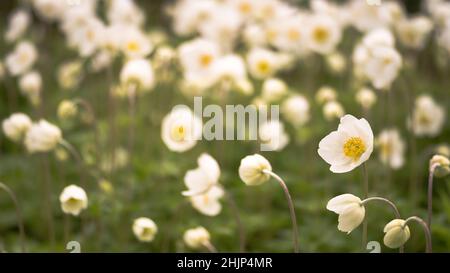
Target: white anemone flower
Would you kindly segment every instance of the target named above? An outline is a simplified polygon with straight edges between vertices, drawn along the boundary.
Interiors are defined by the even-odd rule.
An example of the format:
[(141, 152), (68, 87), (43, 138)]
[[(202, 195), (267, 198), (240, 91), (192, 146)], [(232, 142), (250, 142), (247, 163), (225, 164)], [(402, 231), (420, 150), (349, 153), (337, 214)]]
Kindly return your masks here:
[(285, 119), (289, 122), (296, 127), (302, 126), (308, 122), (310, 118), (310, 108), (308, 100), (304, 96), (297, 94), (291, 96), (284, 101), (281, 106), (281, 112)]
[(19, 39), (26, 31), (30, 23), (31, 19), (29, 13), (24, 10), (18, 10), (13, 13), (9, 19), (8, 26), (4, 37), (7, 42), (13, 42)]
[(198, 211), (203, 214), (207, 216), (214, 216), (218, 215), (221, 211), (222, 207), (220, 200), (224, 195), (224, 191), (221, 186), (213, 185), (205, 192), (201, 194), (195, 195), (190, 197), (190, 201), (193, 207)]
[(186, 42), (182, 44), (178, 47), (178, 56), (186, 78), (193, 79), (201, 79), (207, 81), (211, 75), (211, 71), (213, 64), (219, 57), (221, 53), (219, 46), (215, 43), (202, 38), (198, 38), (193, 40)]
[(191, 170), (187, 172), (184, 178), (184, 182), (189, 191), (183, 191), (183, 195), (187, 196), (191, 196), (203, 193), (210, 189), (213, 185), (218, 185), (219, 181), (220, 173), (220, 168), (216, 160), (211, 156), (203, 152), (197, 160), (198, 168)]
[(402, 167), (404, 163), (405, 144), (401, 137), (399, 132), (395, 129), (386, 129), (382, 131), (377, 137), (375, 141), (376, 146), (379, 150), (379, 157), (382, 163), (389, 166), (394, 169), (398, 169)]
[(156, 225), (154, 221), (148, 218), (144, 217), (141, 217), (134, 220), (132, 228), (134, 234), (139, 241), (144, 242), (149, 242), (153, 241), (158, 231), (157, 225)]
[(120, 80), (123, 85), (129, 87), (135, 85), (136, 91), (149, 91), (154, 87), (155, 83), (154, 73), (150, 61), (143, 59), (132, 59), (127, 62), (123, 67), (120, 74)]
[(163, 118), (162, 125), (161, 135), (163, 141), (170, 150), (177, 152), (184, 152), (194, 147), (201, 136), (202, 132), (202, 123), (201, 119), (194, 114), (188, 107), (176, 107), (168, 114)]
[(307, 42), (311, 50), (321, 54), (325, 54), (332, 53), (335, 49), (337, 45), (340, 41), (342, 36), (340, 27), (338, 23), (332, 17), (324, 15), (316, 15), (311, 18), (308, 22), (307, 29)]
[(15, 76), (20, 75), (28, 71), (33, 65), (38, 57), (38, 53), (35, 46), (30, 42), (26, 41), (22, 41), (16, 45), (13, 52), (6, 56), (5, 64), (9, 71), (11, 75)]
[(363, 163), (369, 158), (373, 150), (373, 144), (374, 138), (372, 130), (368, 122), (364, 118), (358, 119), (351, 115), (346, 115), (340, 119), (340, 123), (337, 130), (332, 132), (320, 141), (319, 146), (318, 153), (327, 163), (331, 165), (330, 170), (335, 173), (342, 173), (349, 172)]
[(327, 209), (334, 212), (339, 215), (338, 222), (338, 230), (349, 233), (359, 226), (365, 218), (365, 208), (360, 198), (351, 194), (343, 194), (333, 198), (329, 201), (327, 205)]
[(258, 154), (255, 154), (244, 157), (241, 161), (239, 168), (239, 175), (241, 179), (245, 184), (250, 186), (254, 186), (262, 184), (270, 179), (270, 174), (263, 171), (273, 171), (270, 163), (267, 159), (262, 156)]
[(258, 79), (264, 79), (269, 77), (275, 74), (280, 68), (281, 60), (280, 56), (276, 53), (270, 50), (262, 48), (252, 48), (246, 58), (249, 71), (252, 76)]
[(431, 96), (427, 95), (422, 95), (417, 97), (415, 103), (415, 107), (413, 111), (411, 124), (413, 133), (418, 136), (426, 136), (433, 137), (438, 135), (441, 131), (445, 121), (445, 112), (444, 108), (435, 102)]
[(14, 113), (2, 122), (2, 126), (4, 133), (6, 137), (13, 141), (18, 142), (22, 141), (27, 132), (32, 125), (32, 121), (31, 120), (26, 114), (20, 113)]
[(405, 220), (399, 219), (394, 219), (385, 226), (383, 232), (384, 230), (385, 235), (383, 239), (384, 244), (388, 247), (391, 248), (398, 248), (402, 246), (409, 240), (410, 236), (410, 231), (409, 227), (405, 224)]
[(286, 133), (284, 128), (284, 124), (278, 120), (270, 120), (261, 125), (259, 129), (259, 138), (265, 150), (275, 151), (279, 151), (285, 148), (285, 147), (289, 142), (290, 139), (288, 134)]
[(79, 215), (81, 211), (87, 208), (88, 204), (88, 199), (86, 193), (82, 188), (75, 185), (70, 185), (63, 190), (59, 198), (63, 212), (67, 214), (71, 214), (75, 216)]
[(203, 227), (200, 226), (198, 227), (186, 230), (183, 236), (183, 239), (187, 246), (191, 248), (196, 249), (203, 247), (210, 243), (210, 235), (208, 231)]
[(27, 149), (30, 153), (43, 152), (47, 152), (52, 150), (61, 142), (62, 138), (62, 133), (60, 129), (56, 126), (50, 123), (45, 120), (41, 120), (38, 122), (33, 124), (27, 132), (25, 139), (25, 145)]

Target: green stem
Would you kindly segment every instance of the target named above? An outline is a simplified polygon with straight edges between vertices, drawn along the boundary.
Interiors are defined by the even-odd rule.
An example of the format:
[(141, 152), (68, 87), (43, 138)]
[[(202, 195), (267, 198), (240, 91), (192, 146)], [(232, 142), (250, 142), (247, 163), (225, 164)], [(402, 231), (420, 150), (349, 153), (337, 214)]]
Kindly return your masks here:
[(427, 212), (427, 224), (429, 229), (431, 230), (432, 212), (432, 206), (433, 192), (432, 194), (433, 188), (433, 184), (434, 172), (436, 168), (437, 165), (434, 165), (430, 167), (430, 168), (428, 180), (428, 193)]
[[(363, 178), (364, 182), (363, 186), (364, 192), (363, 198), (366, 199), (368, 198), (369, 186), (368, 176), (367, 167), (366, 163), (363, 163)], [(362, 245), (363, 249), (365, 249), (367, 244), (368, 228), (368, 219), (369, 218), (365, 217), (363, 223)]]
[(432, 239), (430, 230), (428, 227), (427, 223), (420, 218), (416, 216), (412, 216), (405, 220), (404, 227), (406, 226), (408, 222), (415, 221), (421, 225), (424, 231), (426, 240), (426, 253), (432, 253)]
[[(362, 201), (361, 204), (364, 205), (369, 202), (372, 201), (381, 201), (389, 205), (392, 209), (396, 218), (401, 220), (401, 216), (399, 211), (395, 204), (391, 201), (387, 199), (380, 197), (371, 197)], [(400, 254), (404, 252), (404, 248), (402, 245), (399, 250)]]
[(16, 196), (12, 190), (6, 185), (5, 184), (0, 182), (0, 189), (2, 189), (9, 195), (13, 202), (16, 210), (17, 224), (18, 224), (20, 236), (21, 250), (23, 253), (26, 252), (26, 242), (25, 244), (26, 238), (25, 231), (22, 214), (17, 197)]
[(283, 190), (285, 194), (286, 199), (287, 199), (290, 212), (290, 215), (292, 223), (293, 236), (294, 252), (297, 253), (299, 252), (299, 246), (298, 239), (299, 235), (295, 211), (293, 201), (286, 184), (279, 176), (271, 171), (267, 170), (263, 170), (264, 173), (268, 174), (278, 181)]

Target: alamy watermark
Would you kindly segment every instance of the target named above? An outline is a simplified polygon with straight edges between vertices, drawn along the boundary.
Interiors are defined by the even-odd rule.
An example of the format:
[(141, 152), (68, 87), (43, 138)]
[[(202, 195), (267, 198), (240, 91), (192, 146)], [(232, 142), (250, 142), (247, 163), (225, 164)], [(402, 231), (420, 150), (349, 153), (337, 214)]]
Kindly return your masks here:
[[(190, 133), (183, 137), (184, 140), (188, 139), (213, 141), (215, 140), (224, 141), (222, 140), (231, 141), (237, 140), (240, 141), (259, 141), (261, 151), (272, 151), (274, 147), (280, 139), (280, 132), (275, 130), (265, 134), (263, 139), (260, 133), (261, 127), (270, 122), (279, 122), (279, 105), (240, 105), (225, 105), (224, 107), (214, 104), (203, 105), (203, 97), (194, 97), (194, 114), (188, 127), (193, 128), (198, 125), (198, 121), (200, 121), (201, 130), (201, 134), (195, 134), (193, 129), (185, 131)], [(172, 112), (180, 110), (191, 110), (187, 105), (177, 105), (173, 107)], [(177, 120), (173, 122), (179, 124)]]

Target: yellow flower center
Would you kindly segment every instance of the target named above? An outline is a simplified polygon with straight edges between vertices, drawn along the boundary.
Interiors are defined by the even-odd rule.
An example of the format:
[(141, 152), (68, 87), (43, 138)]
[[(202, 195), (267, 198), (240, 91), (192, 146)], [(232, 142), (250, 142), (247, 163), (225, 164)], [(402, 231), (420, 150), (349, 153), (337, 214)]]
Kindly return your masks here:
[(329, 35), (329, 31), (326, 29), (322, 27), (318, 27), (314, 30), (313, 35), (314, 38), (317, 42), (322, 43), (324, 42), (328, 39)]
[(288, 39), (292, 41), (296, 41), (300, 39), (300, 33), (299, 31), (294, 29), (290, 29), (288, 32)]
[(135, 41), (130, 41), (127, 45), (127, 49), (130, 51), (134, 52), (138, 51), (140, 47), (138, 43)]
[(246, 14), (250, 13), (252, 8), (250, 4), (246, 2), (244, 2), (239, 5), (239, 9), (242, 13)]
[(201, 66), (205, 67), (210, 66), (208, 65), (212, 62), (213, 58), (210, 54), (204, 54), (200, 56), (199, 61)]
[(174, 140), (179, 141), (183, 141), (185, 138), (186, 134), (186, 130), (183, 125), (177, 125), (179, 126), (174, 126), (172, 129), (171, 135)]
[(270, 65), (268, 61), (264, 60), (260, 60), (262, 61), (259, 61), (257, 65), (257, 69), (261, 74), (265, 74), (269, 73), (270, 69)]
[(355, 161), (359, 159), (361, 155), (365, 152), (366, 148), (366, 147), (363, 140), (359, 137), (351, 137), (344, 143), (343, 148), (344, 155), (351, 158)]

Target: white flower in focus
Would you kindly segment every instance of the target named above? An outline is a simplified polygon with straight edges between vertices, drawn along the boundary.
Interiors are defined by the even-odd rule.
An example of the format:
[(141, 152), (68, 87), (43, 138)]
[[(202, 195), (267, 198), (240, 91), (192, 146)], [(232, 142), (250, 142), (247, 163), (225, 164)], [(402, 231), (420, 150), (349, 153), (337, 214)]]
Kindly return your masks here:
[(15, 113), (11, 115), (7, 118), (8, 119), (3, 120), (2, 125), (3, 130), (6, 137), (13, 141), (18, 142), (22, 141), (27, 132), (32, 125), (31, 119), (25, 114), (21, 113)]
[(349, 233), (359, 226), (365, 218), (365, 208), (360, 198), (351, 194), (342, 194), (331, 199), (327, 204), (327, 209), (334, 212), (339, 215), (338, 222), (338, 230)]
[(143, 59), (132, 59), (125, 63), (121, 71), (120, 76), (120, 81), (126, 88), (135, 85), (136, 91), (149, 91), (154, 87), (155, 83), (154, 73), (151, 64), (149, 60)]
[(210, 235), (208, 231), (203, 227), (199, 226), (199, 227), (186, 230), (183, 236), (183, 239), (187, 246), (191, 248), (196, 249), (203, 247), (205, 247), (205, 245), (209, 243), (210, 239)]
[(335, 101), (328, 101), (323, 107), (323, 113), (326, 120), (330, 121), (341, 118), (341, 117), (345, 115), (345, 111), (343, 107), (339, 102)]
[(308, 122), (310, 118), (310, 114), (309, 112), (310, 108), (308, 100), (304, 96), (297, 94), (291, 96), (284, 101), (281, 106), (281, 112), (283, 116), (284, 114), (285, 119), (292, 123), (296, 127), (301, 126)]
[(331, 87), (327, 86), (322, 86), (317, 92), (315, 98), (318, 104), (323, 104), (327, 102), (334, 101), (337, 99), (337, 93), (335, 89)]
[(337, 130), (332, 132), (320, 141), (319, 146), (318, 153), (327, 163), (331, 165), (330, 170), (335, 173), (342, 173), (349, 172), (363, 163), (369, 158), (373, 150), (373, 144), (374, 138), (372, 130), (368, 122), (364, 118), (358, 119), (351, 115), (346, 115), (340, 119), (340, 123)]
[(411, 128), (415, 135), (420, 136), (426, 136), (433, 137), (438, 135), (442, 129), (445, 121), (445, 112), (444, 108), (436, 103), (431, 96), (426, 95), (422, 95), (416, 98), (415, 105), (412, 116), (412, 121)]
[(376, 103), (377, 99), (375, 92), (368, 88), (361, 88), (356, 94), (355, 98), (358, 103), (365, 109), (367, 110), (371, 108)]
[(289, 142), (289, 135), (285, 131), (284, 124), (277, 120), (272, 120), (266, 122), (260, 126), (259, 131), (259, 138), (261, 142), (265, 147), (265, 149), (269, 149), (271, 151), (279, 151), (283, 149)]
[(271, 171), (273, 170), (268, 160), (259, 154), (255, 154), (244, 157), (241, 161), (239, 168), (239, 175), (242, 181), (249, 186), (254, 186), (262, 184), (270, 179), (270, 175), (264, 172), (264, 170)]
[(380, 132), (375, 141), (376, 146), (379, 150), (379, 157), (382, 163), (388, 165), (394, 169), (398, 169), (404, 165), (404, 161), (405, 145), (404, 141), (402, 140), (398, 130), (394, 129), (387, 129)]
[(198, 139), (200, 139), (202, 132), (202, 123), (201, 119), (194, 114), (189, 108), (185, 107), (179, 107), (173, 109), (170, 113), (165, 116), (162, 121), (162, 128), (161, 132), (162, 140), (170, 150), (177, 152), (184, 152), (192, 148), (196, 145)]
[(307, 27), (307, 38), (308, 46), (314, 51), (321, 54), (327, 54), (333, 52), (341, 39), (341, 30), (339, 24), (331, 17), (324, 15), (316, 15), (309, 19)]
[(274, 52), (267, 49), (259, 48), (251, 49), (246, 58), (249, 71), (252, 76), (258, 79), (264, 79), (274, 75), (280, 66), (280, 56)]
[(35, 46), (30, 42), (26, 41), (22, 41), (16, 45), (13, 52), (6, 56), (5, 64), (9, 71), (11, 75), (15, 76), (23, 74), (31, 68), (35, 62), (38, 56), (38, 53)]
[(41, 152), (47, 152), (55, 148), (62, 139), (62, 133), (60, 129), (54, 125), (50, 123), (45, 120), (41, 120), (38, 122), (33, 124), (27, 132), (25, 139), (25, 145), (27, 149), (30, 153)]
[(82, 188), (75, 185), (71, 185), (64, 188), (59, 198), (63, 212), (67, 214), (71, 214), (75, 216), (78, 216), (82, 210), (86, 209), (88, 205), (88, 199), (86, 193)]
[(14, 12), (10, 18), (9, 17), (8, 27), (5, 33), (4, 39), (8, 42), (13, 42), (20, 38), (26, 31), (30, 23), (30, 17), (29, 13), (24, 10), (19, 10), (15, 12)]
[(157, 234), (158, 230), (157, 226), (154, 221), (148, 218), (145, 217), (141, 217), (134, 220), (132, 228), (134, 234), (139, 241), (145, 242), (149, 242), (153, 241), (156, 234)]
[(405, 220), (399, 219), (394, 219), (385, 226), (383, 232), (384, 230), (385, 235), (383, 241), (386, 246), (390, 248), (398, 248), (402, 246), (409, 240), (410, 236), (410, 231), (409, 227), (405, 225)]

